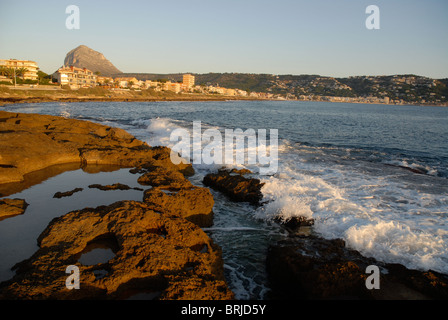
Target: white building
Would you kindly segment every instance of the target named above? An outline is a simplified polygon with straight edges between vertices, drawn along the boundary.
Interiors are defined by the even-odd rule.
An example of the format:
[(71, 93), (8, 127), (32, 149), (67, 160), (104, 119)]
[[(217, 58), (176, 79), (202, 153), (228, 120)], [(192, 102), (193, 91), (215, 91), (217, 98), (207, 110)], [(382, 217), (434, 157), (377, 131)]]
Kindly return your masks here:
[(85, 68), (79, 68), (71, 66), (69, 67), (62, 67), (57, 70), (53, 76), (56, 78), (58, 83), (62, 85), (68, 85), (73, 89), (85, 87), (95, 87), (97, 82), (97, 77), (92, 71)]

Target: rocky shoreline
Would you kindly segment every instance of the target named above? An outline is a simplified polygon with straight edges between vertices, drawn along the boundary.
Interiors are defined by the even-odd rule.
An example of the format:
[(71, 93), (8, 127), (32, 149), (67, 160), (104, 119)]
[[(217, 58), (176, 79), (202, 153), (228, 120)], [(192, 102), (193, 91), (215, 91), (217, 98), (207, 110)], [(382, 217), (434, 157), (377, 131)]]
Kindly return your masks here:
[[(226, 300), (234, 297), (224, 278), (221, 250), (200, 228), (213, 222), (213, 197), (207, 188), (193, 186), (186, 177), (195, 173), (190, 164), (172, 165), (169, 148), (151, 147), (122, 130), (85, 121), (43, 115), (12, 113), (0, 111), (0, 181), (2, 197), (13, 193), (14, 186), (26, 182), (28, 176), (52, 166), (68, 164), (83, 167), (93, 164), (113, 165), (142, 174), (141, 184), (152, 187), (144, 192), (143, 201), (119, 201), (110, 205), (76, 210), (53, 219), (37, 240), (39, 248), (30, 258), (15, 265), (16, 274), (13, 278), (0, 284), (0, 299), (14, 300), (69, 299), (122, 299), (131, 298), (137, 294), (145, 294), (160, 300)], [(115, 254), (108, 261), (91, 266), (82, 264), (79, 259), (87, 249), (100, 244), (107, 247)], [(18, 199), (2, 198), (1, 209), (10, 217), (16, 214), (26, 214), (26, 203)], [(68, 266), (77, 266), (82, 276), (82, 290), (68, 290), (65, 282), (68, 276), (65, 272)], [(102, 190), (126, 188), (121, 183), (109, 186), (95, 185), (88, 186)], [(81, 189), (76, 189), (55, 194), (56, 197), (70, 196)]]
[[(6, 197), (74, 167), (87, 169), (89, 165), (107, 165), (129, 169), (130, 174), (138, 175), (138, 182), (144, 188), (131, 188), (142, 193), (142, 201), (121, 201), (93, 208), (80, 208), (53, 219), (37, 238), (38, 249), (31, 257), (14, 265), (15, 277), (0, 284), (0, 300), (57, 299), (126, 299), (140, 295), (159, 300), (226, 300), (235, 299), (225, 280), (223, 268), (224, 264), (220, 247), (200, 228), (212, 226), (214, 200), (209, 188), (195, 186), (187, 179), (195, 173), (191, 164), (174, 165), (170, 159), (170, 149), (163, 147), (151, 147), (123, 130), (89, 122), (44, 115), (13, 113), (0, 111), (0, 222), (13, 216), (26, 214), (27, 205), (26, 200)], [(266, 253), (266, 268), (270, 282), (270, 291), (267, 298), (273, 300), (310, 299), (419, 300), (448, 298), (448, 276), (434, 271), (411, 270), (401, 265), (380, 262), (349, 249), (342, 239), (323, 239), (312, 232), (313, 221), (299, 217), (286, 221), (275, 219), (289, 236), (276, 243), (272, 243)], [(229, 201), (248, 202), (255, 207), (263, 204), (262, 185), (248, 170), (222, 170), (206, 175), (202, 184), (227, 195)], [(81, 258), (93, 248), (106, 248), (112, 252), (110, 259), (92, 265), (83, 263)], [(81, 290), (66, 289), (66, 266), (77, 266), (82, 274)], [(366, 285), (369, 275), (365, 268), (374, 265), (380, 269), (380, 289), (368, 289)], [(130, 190), (129, 186), (119, 183), (107, 185), (92, 184), (87, 187), (107, 192), (111, 190)], [(55, 193), (54, 198), (70, 197), (84, 189), (76, 188)]]
[[(266, 266), (271, 289), (267, 298), (273, 300), (338, 300), (342, 299), (357, 300), (435, 300), (448, 299), (448, 275), (432, 271), (411, 270), (400, 264), (385, 263), (362, 255), (357, 251), (348, 249), (343, 239), (325, 239), (313, 233), (312, 227), (315, 220), (302, 217), (298, 217), (285, 220), (278, 218), (273, 219), (284, 228), (288, 235), (286, 238), (270, 245), (266, 255)], [(216, 173), (210, 173), (204, 179), (204, 184), (224, 193), (233, 201), (245, 201), (257, 206), (264, 200), (260, 197), (262, 185), (258, 179), (244, 176), (248, 171), (241, 172), (234, 170), (220, 170)], [(370, 277), (369, 265), (378, 268), (377, 287), (368, 288), (366, 284), (374, 282)]]

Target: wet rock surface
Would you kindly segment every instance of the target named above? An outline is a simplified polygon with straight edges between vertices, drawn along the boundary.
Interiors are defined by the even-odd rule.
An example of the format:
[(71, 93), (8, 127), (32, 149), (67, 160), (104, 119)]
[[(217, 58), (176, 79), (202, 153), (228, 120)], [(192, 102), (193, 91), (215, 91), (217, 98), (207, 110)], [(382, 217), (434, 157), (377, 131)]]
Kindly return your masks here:
[(147, 185), (161, 189), (174, 191), (183, 189), (188, 188), (192, 188), (193, 186), (189, 180), (185, 179), (185, 177), (180, 171), (164, 168), (166, 167), (158, 166), (157, 167), (153, 167), (148, 171), (138, 178), (138, 182), (142, 185)]
[(2, 150), (0, 157), (0, 184), (23, 181), (25, 175), (57, 164), (78, 163), (82, 165), (93, 164), (106, 164), (132, 168), (140, 166), (148, 166), (155, 163), (161, 164), (193, 174), (192, 164), (185, 164), (173, 165), (170, 160), (170, 149), (162, 147), (152, 148), (145, 143), (137, 139), (122, 129), (102, 125), (82, 120), (68, 119), (54, 116), (6, 112), (0, 110), (0, 150)]
[[(142, 196), (145, 201), (122, 201), (106, 206), (76, 210), (53, 219), (37, 240), (39, 248), (32, 257), (15, 265), (16, 276), (0, 284), (0, 299), (126, 299), (139, 295), (158, 299), (225, 300), (234, 298), (224, 279), (221, 249), (199, 227), (213, 224), (213, 197), (207, 188), (193, 186), (186, 177), (195, 174), (191, 164), (173, 164), (170, 159), (171, 149), (164, 147), (151, 147), (135, 138), (123, 130), (83, 121), (43, 115), (11, 113), (0, 111), (0, 184), (4, 186), (5, 193), (22, 188), (14, 187), (27, 177), (54, 165), (71, 164), (82, 167), (93, 164), (132, 168), (130, 172), (140, 174), (139, 184), (150, 186)], [(87, 251), (97, 246), (113, 251), (113, 257), (106, 261), (88, 265), (81, 263)], [(69, 290), (66, 286), (67, 266), (77, 266), (80, 271), (80, 290)], [(110, 185), (93, 184), (88, 187), (103, 190), (145, 190), (118, 183)], [(77, 188), (71, 191), (57, 192), (56, 197), (69, 196), (82, 190)], [(1, 203), (9, 208), (18, 206), (7, 199), (0, 199)], [(39, 179), (33, 179), (38, 183), (46, 178), (39, 175)], [(67, 170), (73, 169), (73, 165), (68, 165)]]
[[(266, 259), (266, 266), (271, 288), (267, 299), (308, 300), (348, 299), (375, 300), (413, 300), (448, 299), (448, 276), (431, 270), (427, 271), (411, 270), (400, 264), (383, 263), (372, 258), (365, 257), (358, 252), (347, 248), (345, 242), (341, 239), (335, 239), (331, 240), (320, 238), (313, 233), (314, 219), (301, 216), (285, 218), (280, 215), (274, 218), (275, 222), (282, 226), (288, 235), (285, 239), (269, 246)], [(224, 193), (233, 201), (245, 201), (255, 204), (260, 204), (262, 183), (257, 179), (242, 176), (251, 172), (233, 170), (220, 170), (215, 174), (208, 174), (204, 179), (204, 184)], [(372, 272), (369, 266), (378, 267), (378, 279), (369, 278)], [(371, 283), (377, 280), (379, 289), (370, 287)]]
[(155, 211), (166, 212), (178, 215), (196, 224), (201, 227), (210, 227), (213, 223), (213, 212), (214, 200), (212, 194), (208, 189), (199, 187), (184, 188), (176, 192), (165, 192), (159, 188), (153, 188), (145, 191), (144, 196), (144, 202)]
[[(267, 258), (267, 268), (272, 286), (271, 299), (342, 299), (407, 300), (448, 299), (448, 276), (432, 271), (425, 272), (416, 270), (411, 270), (399, 264), (387, 264), (362, 256), (359, 252), (346, 248), (344, 241), (340, 239), (328, 240), (313, 236), (306, 236), (302, 237), (294, 237), (271, 246), (268, 251)], [(366, 273), (367, 267), (372, 265), (378, 267), (379, 273), (379, 289), (367, 289), (366, 282), (372, 283), (373, 280), (369, 279), (371, 272)]]
[[(16, 276), (1, 285), (0, 298), (7, 299), (126, 299), (137, 293), (157, 292), (158, 299), (231, 299), (233, 295), (224, 281), (220, 248), (196, 225), (176, 215), (155, 212), (145, 203), (133, 201), (121, 201), (111, 205), (74, 211), (53, 220), (38, 238), (39, 249), (31, 258), (16, 265)], [(86, 266), (80, 263), (79, 259), (85, 248), (99, 241), (109, 246), (116, 255), (107, 262)], [(78, 266), (80, 273), (80, 290), (66, 289), (66, 280), (68, 276), (65, 271), (68, 265)]]
[(142, 188), (134, 187), (132, 188), (125, 184), (120, 183), (116, 183), (111, 185), (107, 185), (95, 184), (89, 185), (89, 188), (95, 188), (103, 191), (114, 190), (134, 190), (143, 191), (143, 189)]
[[(233, 171), (225, 170), (219, 170), (218, 173), (211, 173), (206, 175), (203, 180), (204, 185), (210, 187), (227, 195), (232, 201), (243, 202), (248, 202), (255, 205), (259, 204), (263, 197), (261, 190), (263, 183), (261, 183), (259, 179), (244, 177), (242, 173), (234, 169)], [(248, 173), (246, 170), (244, 173)]]
[(284, 219), (280, 216), (278, 216), (274, 218), (275, 222), (280, 224), (286, 229), (289, 234), (294, 235), (298, 235), (302, 234), (311, 228), (314, 224), (314, 219), (305, 217), (304, 216), (290, 217), (286, 219)]
[(24, 199), (13, 199), (3, 198), (5, 199), (0, 199), (0, 220), (22, 214), (24, 213), (28, 205)]
[(75, 193), (83, 191), (83, 188), (76, 188), (74, 189), (69, 191), (63, 192), (56, 192), (53, 197), (54, 198), (60, 198), (72, 196)]

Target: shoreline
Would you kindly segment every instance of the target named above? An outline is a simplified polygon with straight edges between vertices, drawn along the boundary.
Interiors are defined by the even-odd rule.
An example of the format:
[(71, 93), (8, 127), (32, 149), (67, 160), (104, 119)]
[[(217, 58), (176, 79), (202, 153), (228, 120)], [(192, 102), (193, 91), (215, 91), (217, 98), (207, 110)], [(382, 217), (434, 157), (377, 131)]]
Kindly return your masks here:
[(183, 102), (207, 102), (230, 101), (283, 101), (312, 102), (338, 103), (375, 105), (396, 106), (438, 107), (448, 107), (448, 104), (413, 104), (411, 103), (397, 104), (373, 102), (357, 102), (337, 101), (319, 100), (321, 99), (311, 100), (298, 100), (278, 99), (256, 98), (235, 97), (229, 96), (222, 97), (210, 96), (200, 96), (168, 97), (147, 97), (143, 98), (139, 97), (121, 97), (107, 98), (99, 96), (49, 97), (31, 97), (0, 97), (0, 107), (16, 104), (36, 103), (57, 102), (69, 103), (74, 102), (80, 103), (85, 102)]
[(0, 97), (0, 106), (19, 103), (32, 103), (55, 102), (148, 102), (171, 101), (224, 101), (231, 100), (240, 101), (247, 100), (249, 101), (266, 100), (270, 99), (259, 99), (227, 96), (225, 97), (203, 96), (197, 96), (188, 97), (190, 96), (180, 97), (146, 97), (142, 98), (138, 97), (119, 97), (109, 98), (98, 96), (84, 96), (76, 97), (78, 96), (68, 97), (31, 97)]
[(80, 89), (77, 91), (57, 88), (51, 89), (43, 89), (21, 88), (11, 89), (0, 85), (0, 107), (13, 104), (26, 103), (67, 102), (160, 102), (183, 101), (213, 102), (214, 101), (289, 101), (312, 102), (346, 103), (355, 104), (370, 104), (394, 106), (446, 107), (448, 107), (448, 103), (385, 103), (377, 101), (361, 101), (362, 97), (345, 101), (343, 97), (321, 96), (316, 96), (310, 99), (303, 99), (270, 98), (243, 96), (228, 96), (213, 94), (190, 94), (169, 92), (167, 91), (163, 92), (151, 93), (143, 91), (112, 91), (101, 88), (96, 88)]
[(25, 103), (63, 102), (152, 102), (175, 101), (240, 101), (271, 100), (251, 97), (237, 96), (208, 95), (200, 94), (177, 94), (173, 92), (158, 92), (154, 93), (143, 91), (111, 91), (100, 88), (94, 88), (80, 89), (75, 91), (57, 88), (53, 89), (39, 90), (29, 88), (11, 89), (0, 86), (0, 107), (12, 104)]
[[(138, 183), (146, 188), (129, 188), (119, 182), (104, 186), (93, 184), (88, 188), (98, 187), (102, 190), (132, 189), (141, 193), (140, 200), (115, 200), (112, 204), (86, 208), (81, 204), (68, 213), (59, 212), (41, 232), (37, 239), (38, 249), (30, 256), (12, 267), (17, 272), (11, 279), (0, 283), (0, 300), (93, 299), (128, 299), (136, 295), (150, 293), (162, 300), (228, 300), (234, 297), (224, 278), (224, 267), (221, 248), (201, 229), (212, 225), (214, 199), (209, 189), (192, 185), (188, 178), (195, 173), (190, 163), (175, 165), (170, 161), (170, 149), (165, 147), (151, 147), (123, 130), (82, 120), (66, 119), (61, 117), (0, 111), (0, 187), (7, 186), (6, 194), (12, 194), (37, 185), (49, 178), (77, 167), (88, 173), (96, 170), (95, 166), (104, 165), (128, 170), (130, 174), (141, 174)], [(28, 217), (26, 212), (35, 210), (33, 203), (10, 201), (1, 194), (0, 213), (6, 213), (0, 224), (10, 221), (16, 217), (24, 219), (38, 219), (43, 212), (35, 212), (38, 216)], [(92, 266), (83, 264), (80, 259), (92, 246), (109, 248), (114, 255), (110, 260)], [(67, 275), (62, 271), (68, 266), (76, 266), (82, 275), (83, 290), (68, 290), (65, 284)], [(61, 191), (55, 194), (70, 195), (83, 188)], [(37, 176), (30, 183), (28, 176)]]

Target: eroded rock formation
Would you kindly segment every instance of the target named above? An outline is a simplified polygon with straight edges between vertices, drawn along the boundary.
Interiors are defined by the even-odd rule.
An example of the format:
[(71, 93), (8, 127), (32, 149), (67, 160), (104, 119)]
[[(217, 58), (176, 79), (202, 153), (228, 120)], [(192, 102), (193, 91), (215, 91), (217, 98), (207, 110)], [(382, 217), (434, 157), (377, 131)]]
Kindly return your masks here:
[(248, 202), (257, 205), (261, 201), (263, 196), (261, 190), (263, 183), (261, 183), (259, 179), (245, 177), (239, 173), (230, 172), (227, 170), (219, 170), (218, 173), (211, 173), (206, 175), (203, 180), (204, 185), (208, 186), (225, 194), (233, 201), (244, 202)]
[[(25, 299), (126, 299), (137, 293), (157, 293), (158, 299), (231, 299), (233, 295), (224, 281), (220, 248), (196, 225), (176, 215), (153, 211), (148, 204), (134, 201), (122, 201), (111, 205), (74, 211), (53, 220), (38, 238), (39, 250), (29, 259), (16, 265), (16, 276), (11, 280), (3, 284), (0, 298)], [(115, 256), (106, 262), (88, 266), (81, 264), (78, 260), (86, 248), (100, 241), (114, 251)], [(68, 275), (64, 272), (69, 265), (78, 266), (80, 273), (80, 289), (66, 289), (66, 281)]]
[[(159, 299), (191, 299), (198, 300), (221, 299), (233, 299), (233, 294), (228, 288), (223, 275), (223, 265), (220, 248), (199, 228), (213, 224), (213, 197), (207, 188), (193, 186), (186, 176), (193, 175), (194, 171), (190, 164), (175, 165), (171, 161), (169, 148), (148, 146), (123, 130), (89, 122), (43, 115), (11, 113), (0, 111), (0, 183), (7, 187), (1, 190), (21, 190), (14, 185), (20, 184), (25, 178), (53, 165), (65, 164), (75, 164), (82, 167), (88, 164), (113, 165), (132, 168), (131, 172), (143, 174), (138, 181), (142, 184), (151, 186), (142, 197), (145, 202), (131, 201), (121, 201), (108, 206), (80, 209), (54, 219), (38, 238), (39, 249), (33, 256), (15, 265), (16, 275), (10, 280), (0, 284), (0, 299), (125, 299), (142, 292)], [(114, 256), (109, 261), (88, 265), (83, 264), (80, 259), (87, 249), (101, 244), (113, 250)], [(68, 289), (65, 282), (69, 274), (65, 273), (67, 266), (77, 266), (80, 271), (80, 289)], [(128, 186), (119, 183), (109, 186), (89, 185), (102, 190), (117, 189), (128, 189)], [(67, 196), (79, 190), (75, 189), (56, 196)], [(11, 208), (14, 204), (2, 198), (1, 202)], [(38, 176), (36, 183), (46, 178)], [(73, 170), (74, 166), (68, 165), (67, 169)]]
[[(426, 272), (415, 270), (411, 270), (399, 264), (388, 264), (363, 256), (358, 252), (347, 248), (343, 240), (339, 239), (329, 240), (314, 236), (294, 237), (271, 246), (268, 251), (267, 258), (267, 268), (272, 286), (271, 299), (327, 299), (404, 300), (448, 299), (448, 278), (444, 275), (431, 270)], [(368, 266), (377, 266), (379, 271), (378, 288), (367, 288), (366, 283), (370, 274), (366, 272)]]
[(24, 213), (28, 205), (24, 199), (12, 199), (6, 198), (4, 199), (0, 199), (0, 220), (1, 220), (5, 218), (14, 216), (19, 215)]
[(23, 181), (25, 175), (54, 165), (72, 163), (77, 163), (81, 165), (94, 164), (105, 164), (131, 168), (156, 163), (190, 174), (194, 173), (191, 164), (185, 164), (173, 165), (170, 160), (170, 149), (162, 147), (152, 148), (120, 128), (115, 128), (85, 121), (46, 115), (15, 113), (0, 111), (0, 148), (1, 152), (0, 159), (0, 184)]

